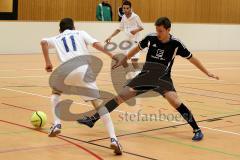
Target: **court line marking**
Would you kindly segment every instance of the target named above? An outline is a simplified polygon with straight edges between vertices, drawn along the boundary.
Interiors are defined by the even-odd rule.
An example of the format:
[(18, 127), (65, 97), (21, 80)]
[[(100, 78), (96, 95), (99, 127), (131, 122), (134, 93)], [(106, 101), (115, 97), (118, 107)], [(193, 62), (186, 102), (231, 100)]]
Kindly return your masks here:
[[(59, 137), (57, 136), (56, 138), (60, 139), (79, 148), (87, 153), (92, 156), (99, 160), (103, 160), (103, 158), (102, 158), (96, 154), (82, 146), (76, 143), (70, 141), (61, 137)], [(7, 121), (0, 119), (0, 123), (1, 122), (13, 125), (24, 128), (39, 132), (42, 133), (47, 134), (49, 133), (39, 130), (37, 130), (33, 128), (23, 125), (12, 122)]]
[[(196, 94), (192, 92), (183, 92), (179, 91), (179, 93), (190, 94), (194, 94), (200, 96), (209, 97), (219, 99), (223, 99), (231, 101), (240, 102), (240, 101), (234, 99), (224, 98), (216, 96), (207, 96), (204, 94), (205, 95), (201, 94)], [(45, 96), (38, 94), (27, 92), (22, 91), (18, 90), (10, 89), (6, 88), (2, 88), (0, 89), (12, 91), (17, 91), (22, 93), (27, 94), (38, 96), (46, 98), (50, 98), (51, 97)], [(76, 104), (78, 104), (77, 102)]]
[(192, 148), (201, 150), (206, 151), (212, 152), (219, 153), (230, 156), (235, 157), (240, 157), (240, 155), (239, 154), (224, 152), (226, 151), (222, 151), (218, 149), (204, 147), (196, 145), (186, 144), (188, 143), (183, 143), (183, 142), (172, 139), (170, 139), (159, 137), (149, 136), (151, 135), (138, 134), (148, 138), (153, 138), (151, 139), (166, 141), (171, 143), (178, 144), (183, 146), (187, 146)]
[(36, 76), (38, 75), (33, 75), (31, 76), (12, 76), (4, 77), (0, 77), (0, 79), (12, 79), (25, 78), (42, 78), (49, 77), (49, 75), (44, 75), (38, 76), (40, 75)]
[(225, 100), (237, 102), (240, 102), (240, 100), (233, 99), (220, 97), (221, 96), (214, 96), (207, 94), (200, 94), (193, 92), (188, 92), (178, 91), (178, 93), (188, 94), (195, 95), (203, 97), (213, 98), (216, 99)]
[[(0, 88), (2, 90), (12, 91), (15, 92), (22, 93), (26, 94), (40, 97), (45, 98), (51, 99), (50, 98), (49, 96), (46, 96), (39, 94), (32, 93), (18, 90), (4, 88)], [(200, 127), (210, 130), (214, 131), (219, 132), (230, 134), (240, 136), (240, 133), (228, 131), (219, 129), (215, 129), (210, 127), (202, 126), (200, 126)], [(76, 104), (79, 104), (87, 106), (92, 106), (87, 104), (77, 102), (73, 102)], [(119, 110), (115, 110), (113, 111), (118, 112), (122, 113), (122, 112), (126, 113), (126, 112)], [(181, 122), (171, 121), (167, 121), (170, 122), (179, 124)], [(130, 113), (132, 112), (127, 112)], [(133, 112), (132, 114), (134, 114)], [(143, 114), (142, 116), (144, 116)]]
[[(109, 149), (108, 147), (94, 143), (86, 141), (85, 141), (75, 138), (63, 135), (59, 135), (59, 136), (70, 139), (82, 142), (93, 145), (104, 148)], [(153, 158), (141, 155), (129, 152), (125, 151), (122, 152), (124, 153), (135, 156), (147, 159), (152, 160), (159, 160), (154, 158)]]
[[(141, 134), (137, 134), (148, 138), (150, 138), (160, 140), (166, 141), (172, 143), (179, 144), (185, 146), (187, 146), (193, 148), (197, 148), (197, 149), (209, 151), (223, 154), (232, 156), (237, 157), (239, 157), (240, 155), (232, 154), (233, 153), (228, 153), (223, 151), (210, 148), (203, 147), (199, 147), (194, 145), (188, 144), (181, 142), (180, 142), (176, 140), (172, 140), (172, 139), (170, 140), (166, 138), (161, 138), (148, 135), (143, 134), (139, 133)], [(95, 140), (87, 141), (83, 141), (83, 140), (72, 137), (67, 136), (63, 135), (58, 135), (69, 139), (70, 139), (93, 145), (103, 148), (109, 149), (108, 147), (104, 146), (95, 143), (91, 143)], [(136, 156), (141, 157), (146, 159), (155, 160), (156, 160), (156, 159), (149, 157), (145, 157), (147, 156), (140, 155), (133, 153), (124, 151), (124, 153), (125, 153)], [(21, 109), (23, 109), (30, 110), (27, 108), (18, 106), (14, 106)], [(6, 104), (7, 105), (13, 106), (14, 105)], [(122, 131), (127, 132), (124, 130), (119, 130)], [(103, 140), (105, 139), (101, 139), (99, 140)], [(131, 133), (130, 131), (129, 133)], [(106, 139), (108, 139), (107, 137)], [(96, 139), (95, 141), (97, 141)]]
[(184, 88), (196, 90), (204, 91), (213, 92), (221, 94), (226, 94), (227, 96), (227, 94), (236, 96), (240, 96), (240, 94), (236, 93), (231, 93), (220, 91), (207, 89), (203, 89), (194, 87), (189, 87), (181, 85), (177, 85), (177, 86)]
[(204, 78), (201, 76), (202, 77), (196, 76), (191, 76), (179, 74), (176, 74), (172, 73), (172, 76), (186, 78), (196, 79), (201, 80), (216, 81), (216, 83), (223, 82), (225, 82), (225, 80), (220, 80), (222, 79), (218, 80), (211, 78)]
[[(22, 69), (0, 69), (0, 71), (22, 71), (20, 70), (29, 71), (42, 71), (45, 69), (43, 68), (24, 68)], [(220, 63), (216, 62), (217, 63), (212, 62), (214, 63), (203, 63), (206, 65), (239, 65), (239, 63), (226, 63), (222, 62), (224, 63), (218, 62)], [(192, 66), (191, 62), (189, 65), (188, 63), (184, 64), (179, 64), (175, 63), (174, 66)], [(228, 68), (230, 67), (225, 67)]]
[[(229, 70), (236, 69), (240, 69), (240, 67), (219, 67), (215, 68), (208, 68), (208, 70), (220, 70), (218, 69), (225, 70)], [(197, 70), (197, 71), (200, 69), (194, 68), (192, 69), (175, 69), (172, 71), (193, 71)]]
[[(124, 151), (122, 152), (124, 153), (135, 156), (151, 160), (156, 160), (158, 159), (153, 158), (138, 154), (130, 152)], [(82, 140), (78, 139), (76, 140), (78, 141), (89, 144), (104, 148), (112, 150), (110, 147), (108, 147), (101, 145), (97, 144)], [(36, 110), (29, 109), (25, 107), (17, 106), (5, 103), (2, 103), (2, 104), (14, 107), (25, 110), (31, 111), (35, 111)], [(63, 135), (58, 135), (58, 137), (61, 136), (59, 137), (63, 137), (74, 140), (72, 137), (70, 137)], [(41, 131), (39, 131), (45, 133), (47, 132)], [(36, 130), (34, 129), (32, 128), (32, 130)], [(0, 121), (1, 123), (1, 118)], [(1, 149), (0, 152), (1, 154)], [(38, 131), (37, 129), (36, 131)], [(109, 139), (108, 137), (107, 139)]]
[(0, 150), (0, 153), (6, 153), (13, 152), (24, 151), (28, 151), (41, 149), (48, 148), (56, 147), (60, 147), (68, 145), (71, 145), (69, 144), (57, 144), (55, 145), (47, 145), (35, 147), (29, 147), (15, 148), (6, 149)]
[[(199, 125), (199, 127), (207, 129), (214, 131), (223, 132), (223, 133), (227, 133), (235, 135), (240, 136), (240, 133), (229, 131), (222, 130), (208, 127), (202, 126)], [(240, 115), (240, 114), (233, 114), (235, 115), (230, 115), (218, 117), (216, 117), (204, 120), (196, 121), (199, 122), (204, 122), (208, 120), (219, 118), (225, 118), (229, 117), (236, 116)], [(166, 121), (175, 123), (179, 125), (186, 125), (189, 123), (183, 123), (175, 121), (171, 121), (165, 120)], [(140, 115), (142, 116), (146, 117), (144, 115)], [(136, 115), (138, 114), (136, 113), (134, 114)], [(124, 113), (126, 113), (125, 111)], [(135, 113), (131, 113), (133, 114)]]
[[(42, 76), (37, 75), (33, 75), (31, 76), (12, 76), (0, 77), (0, 79), (15, 78), (34, 78), (49, 77), (49, 75), (40, 75)], [(171, 75), (179, 77), (191, 78), (195, 79), (208, 80), (214, 80), (216, 79), (207, 78), (203, 78), (196, 76), (190, 76), (178, 74), (174, 74), (174, 73)], [(240, 67), (222, 67), (220, 68), (207, 68), (210, 70), (214, 70), (221, 69), (221, 70), (225, 69), (229, 70), (227, 69), (240, 69)], [(191, 71), (198, 70), (200, 69), (194, 68), (192, 69), (173, 69), (173, 71)], [(109, 72), (101, 72), (98, 74), (107, 74), (111, 72)], [(25, 70), (41, 70), (39, 69), (22, 69)], [(217, 80), (220, 81), (225, 81), (223, 80), (219, 79), (221, 80)], [(1, 70), (4, 71), (8, 71), (6, 70)], [(8, 70), (11, 71), (13, 70)], [(17, 69), (16, 71), (18, 71)]]

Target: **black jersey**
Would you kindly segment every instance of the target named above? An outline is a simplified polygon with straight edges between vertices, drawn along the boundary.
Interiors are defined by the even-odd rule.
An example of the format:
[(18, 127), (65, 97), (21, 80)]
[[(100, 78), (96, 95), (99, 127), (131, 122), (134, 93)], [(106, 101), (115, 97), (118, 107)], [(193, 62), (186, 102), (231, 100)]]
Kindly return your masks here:
[(170, 39), (168, 42), (164, 43), (161, 42), (158, 38), (156, 33), (152, 33), (152, 34), (147, 35), (143, 40), (139, 42), (139, 47), (141, 50), (147, 47), (149, 48), (147, 54), (146, 58), (146, 62), (155, 63), (159, 63), (165, 66), (166, 66), (168, 73), (166, 73), (170, 75), (171, 70), (174, 60), (175, 56), (180, 55), (180, 56), (188, 59), (192, 57), (192, 55), (184, 45), (181, 41), (174, 37), (175, 36), (170, 35)]

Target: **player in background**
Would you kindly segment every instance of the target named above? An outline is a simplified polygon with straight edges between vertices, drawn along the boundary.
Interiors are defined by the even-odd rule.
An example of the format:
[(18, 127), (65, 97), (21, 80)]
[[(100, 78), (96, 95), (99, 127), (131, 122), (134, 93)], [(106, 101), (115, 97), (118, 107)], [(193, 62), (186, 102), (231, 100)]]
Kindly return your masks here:
[[(59, 58), (62, 63), (67, 61), (75, 57), (82, 55), (91, 55), (87, 49), (87, 45), (90, 45), (101, 52), (102, 52), (109, 56), (116, 61), (118, 61), (117, 58), (113, 57), (113, 54), (105, 50), (101, 43), (95, 39), (90, 36), (87, 32), (75, 30), (74, 23), (71, 18), (65, 18), (60, 21), (60, 34), (56, 36), (42, 39), (41, 44), (42, 49), (46, 65), (45, 68), (47, 72), (52, 72), (53, 67), (51, 61), (49, 57), (49, 48), (56, 48), (57, 52)], [(119, 143), (115, 134), (114, 126), (109, 113), (105, 106), (101, 106), (102, 102), (98, 88), (95, 81), (87, 82), (83, 82), (84, 76), (83, 72), (87, 74), (92, 72), (86, 72), (87, 67), (82, 66), (78, 68), (77, 77), (79, 77), (78, 81), (81, 81), (85, 88), (89, 88), (91, 91), (91, 96), (81, 96), (86, 101), (90, 101), (95, 108), (97, 112), (100, 116), (100, 118), (103, 122), (109, 134), (111, 142), (111, 147), (117, 155), (122, 155), (122, 149)], [(49, 134), (50, 138), (51, 137), (55, 136), (61, 132), (61, 120), (57, 116), (55, 112), (55, 108), (60, 101), (61, 92), (53, 89), (51, 97), (52, 110), (54, 119), (54, 122), (50, 129)]]
[[(124, 14), (123, 10), (123, 6), (121, 5), (122, 6), (118, 8), (118, 17), (119, 17), (118, 21), (121, 21)], [(129, 1), (127, 0), (122, 0), (122, 5), (125, 1)]]
[[(132, 47), (127, 50), (126, 53), (127, 55), (127, 52), (136, 46), (141, 39), (140, 33), (138, 33), (144, 29), (143, 23), (141, 21), (140, 17), (132, 11), (132, 5), (130, 1), (124, 1), (122, 5), (123, 10), (124, 14), (120, 23), (120, 24), (119, 28), (114, 31), (106, 40), (106, 41), (104, 42), (109, 43), (113, 37), (117, 35), (120, 31), (124, 31), (127, 37), (126, 41), (127, 40), (130, 41), (132, 43)], [(134, 73), (130, 73), (130, 66), (129, 66), (126, 64), (122, 65), (125, 69), (126, 74), (129, 80), (130, 79), (131, 79), (137, 75), (140, 71), (139, 72), (140, 69), (138, 64), (138, 60), (140, 55), (140, 53), (138, 53), (131, 58), (132, 65), (134, 69)]]

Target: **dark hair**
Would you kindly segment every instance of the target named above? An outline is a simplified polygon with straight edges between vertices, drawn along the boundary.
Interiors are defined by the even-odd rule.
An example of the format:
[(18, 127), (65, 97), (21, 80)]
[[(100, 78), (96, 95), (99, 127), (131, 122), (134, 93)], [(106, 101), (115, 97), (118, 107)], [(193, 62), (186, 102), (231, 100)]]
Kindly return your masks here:
[(59, 25), (60, 27), (60, 31), (63, 32), (68, 29), (71, 30), (75, 29), (74, 28), (74, 23), (72, 18), (65, 18), (61, 20)]
[(130, 9), (132, 5), (131, 2), (126, 0), (127, 1), (125, 1), (121, 4), (123, 5), (121, 6), (126, 5), (130, 6)]
[(160, 25), (164, 26), (165, 29), (167, 29), (171, 28), (171, 20), (170, 22), (169, 18), (165, 17), (162, 17), (158, 18), (155, 22), (155, 26), (162, 26)]

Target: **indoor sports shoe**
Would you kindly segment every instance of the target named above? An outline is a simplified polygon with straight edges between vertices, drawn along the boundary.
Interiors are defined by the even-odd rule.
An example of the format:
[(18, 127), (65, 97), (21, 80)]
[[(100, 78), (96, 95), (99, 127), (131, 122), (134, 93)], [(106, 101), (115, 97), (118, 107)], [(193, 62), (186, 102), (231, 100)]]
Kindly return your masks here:
[(85, 125), (91, 128), (93, 127), (96, 121), (94, 123), (93, 119), (87, 116), (83, 117), (82, 119), (78, 119), (77, 122), (81, 124)]
[(199, 129), (193, 131), (194, 135), (192, 139), (194, 141), (198, 141), (202, 140), (204, 136), (201, 130)]
[(114, 153), (117, 155), (122, 155), (123, 150), (122, 149), (121, 145), (120, 144), (116, 139), (112, 138), (111, 139), (111, 143), (110, 148), (114, 150)]
[(61, 133), (61, 124), (53, 124), (50, 129), (49, 133), (48, 134), (49, 137), (54, 137)]

